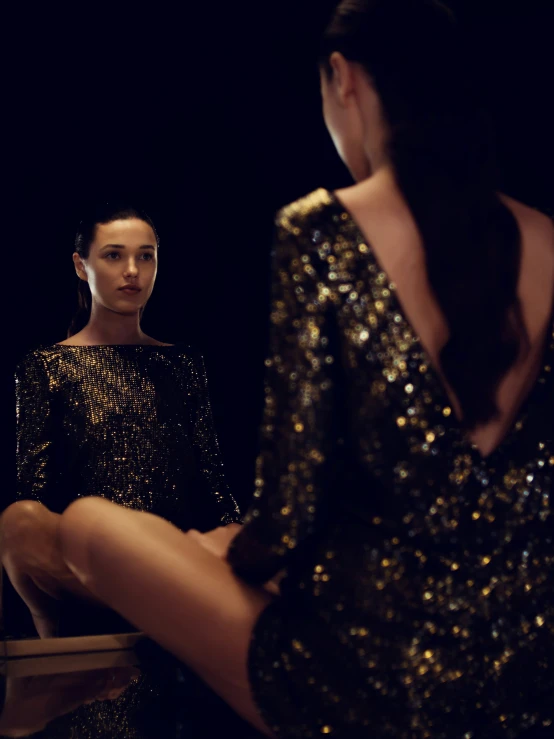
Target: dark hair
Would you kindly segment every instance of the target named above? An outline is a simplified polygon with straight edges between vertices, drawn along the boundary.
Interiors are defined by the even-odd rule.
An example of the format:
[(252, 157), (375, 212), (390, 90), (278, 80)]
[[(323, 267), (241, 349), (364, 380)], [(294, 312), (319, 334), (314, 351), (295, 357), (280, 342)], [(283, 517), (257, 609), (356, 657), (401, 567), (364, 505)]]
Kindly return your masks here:
[[(107, 224), (117, 220), (126, 220), (135, 218), (146, 222), (152, 229), (155, 235), (157, 245), (159, 246), (159, 237), (153, 222), (146, 212), (141, 209), (125, 205), (109, 203), (104, 203), (92, 208), (85, 218), (81, 221), (75, 239), (75, 252), (84, 259), (88, 258), (91, 245), (94, 241), (97, 226)], [(78, 284), (78, 308), (68, 329), (67, 338), (73, 336), (85, 327), (89, 320), (91, 308), (91, 295), (88, 283), (83, 280), (79, 279)]]
[(528, 343), (517, 293), (517, 286), (521, 255), (521, 237), (517, 221), (497, 195), (492, 118), (486, 108), (484, 91), (480, 88), (475, 59), (452, 13), (438, 0), (344, 0), (338, 6), (321, 42), (320, 63), (329, 75), (333, 74), (328, 60), (333, 52), (341, 52), (347, 60), (361, 64), (368, 74), (380, 98), (389, 134), (388, 153), (398, 184), (418, 226), (425, 247), (428, 277), (449, 326), (449, 339), (440, 354), (441, 369), (460, 402), (465, 427), (470, 429), (498, 415), (495, 396), (499, 382)]

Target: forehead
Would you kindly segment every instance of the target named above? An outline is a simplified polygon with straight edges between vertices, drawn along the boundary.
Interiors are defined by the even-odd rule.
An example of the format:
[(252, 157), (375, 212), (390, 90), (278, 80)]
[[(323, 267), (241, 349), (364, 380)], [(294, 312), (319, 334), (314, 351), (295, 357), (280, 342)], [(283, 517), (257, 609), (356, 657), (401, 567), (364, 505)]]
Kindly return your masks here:
[(137, 218), (116, 220), (107, 224), (98, 224), (96, 228), (95, 237), (93, 244), (100, 248), (106, 244), (114, 244), (131, 247), (146, 245), (156, 246), (156, 239), (153, 230), (149, 224)]

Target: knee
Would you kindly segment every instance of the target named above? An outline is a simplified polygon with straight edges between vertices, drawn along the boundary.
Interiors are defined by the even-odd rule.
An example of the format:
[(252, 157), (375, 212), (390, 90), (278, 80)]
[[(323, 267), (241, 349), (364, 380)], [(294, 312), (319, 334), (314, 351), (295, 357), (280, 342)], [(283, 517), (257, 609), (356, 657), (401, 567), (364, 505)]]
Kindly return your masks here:
[(37, 501), (27, 500), (16, 502), (7, 507), (2, 514), (0, 520), (2, 553), (3, 557), (26, 551), (36, 538), (38, 534), (47, 524), (49, 517), (54, 515), (47, 508)]
[(88, 497), (77, 498), (67, 507), (62, 515), (62, 520), (66, 522), (70, 520), (75, 523), (83, 523), (88, 521), (91, 517), (95, 518), (103, 512), (106, 506), (112, 507), (114, 504), (102, 497), (98, 496), (86, 496)]
[(1, 520), (4, 527), (19, 525), (26, 523), (28, 524), (34, 522), (42, 517), (47, 509), (40, 502), (32, 500), (23, 500), (11, 504), (6, 508), (2, 514)]
[(87, 497), (76, 499), (66, 508), (61, 517), (60, 532), (62, 547), (66, 544), (74, 545), (78, 542), (86, 542), (93, 533), (95, 529), (97, 530), (107, 501), (100, 497)]

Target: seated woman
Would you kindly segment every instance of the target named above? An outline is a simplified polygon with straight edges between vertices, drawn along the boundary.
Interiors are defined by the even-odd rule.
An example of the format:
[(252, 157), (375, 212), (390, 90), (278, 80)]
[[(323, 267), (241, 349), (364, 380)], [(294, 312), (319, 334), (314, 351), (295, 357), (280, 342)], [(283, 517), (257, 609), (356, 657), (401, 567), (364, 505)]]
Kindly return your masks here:
[[(335, 193), (320, 189), (278, 213), (274, 258), (271, 341), (255, 498), (241, 531), (184, 532), (149, 513), (133, 511), (96, 497), (76, 501), (60, 516), (44, 510), (30, 516), (51, 542), (52, 560), (34, 568), (14, 542), (4, 550), (12, 575), (29, 577), (42, 598), (61, 586), (107, 603), (188, 665), (241, 715), (269, 737), (510, 737), (551, 735), (554, 718), (554, 603), (551, 499), (554, 458), (554, 228), (548, 218), (497, 191), (490, 156), (490, 130), (471, 70), (471, 55), (450, 13), (436, 0), (342, 0), (322, 41), (321, 76), (325, 119), (336, 146), (357, 184)], [(6, 536), (25, 516), (12, 508), (3, 518)], [(285, 571), (278, 597), (263, 586), (281, 570)], [(28, 604), (42, 613), (44, 602), (28, 597)]]
[[(73, 259), (79, 282), (79, 310), (64, 341), (29, 352), (16, 371), (18, 500), (36, 500), (59, 514), (74, 500), (94, 493), (131, 509), (151, 511), (183, 529), (194, 527), (203, 530), (240, 521), (240, 512), (226, 484), (218, 442), (213, 423), (205, 369), (201, 355), (190, 347), (167, 344), (145, 334), (141, 327), (141, 317), (154, 288), (158, 267), (159, 239), (153, 223), (146, 213), (136, 208), (106, 204), (92, 210), (79, 225)], [(160, 687), (143, 679), (143, 689), (133, 688), (115, 704), (84, 709), (78, 719), (63, 719), (84, 738), (90, 730), (94, 739), (118, 736), (115, 726), (121, 724), (120, 736), (128, 736), (141, 703)], [(58, 621), (45, 620), (35, 613), (35, 625), (40, 635), (76, 635), (129, 630), (129, 625), (103, 608), (93, 608), (90, 602), (83, 607), (65, 598)], [(14, 585), (23, 598), (30, 585), (15, 578)], [(18, 628), (15, 617), (7, 610), (12, 632)], [(55, 736), (63, 736), (59, 726)]]

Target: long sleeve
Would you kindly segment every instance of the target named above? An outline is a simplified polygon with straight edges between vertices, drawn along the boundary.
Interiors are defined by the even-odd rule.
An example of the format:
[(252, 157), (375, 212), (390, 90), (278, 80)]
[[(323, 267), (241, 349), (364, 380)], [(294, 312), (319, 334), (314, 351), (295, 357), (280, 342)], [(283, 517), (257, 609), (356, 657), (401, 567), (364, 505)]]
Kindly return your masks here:
[(259, 455), (257, 459), (254, 501), (245, 517), (245, 526), (229, 548), (228, 561), (239, 576), (253, 583), (264, 583), (285, 566), (289, 556), (300, 551), (304, 541), (319, 529), (327, 514), (329, 501), (327, 497), (333, 442), (334, 385), (333, 366), (337, 359), (330, 354), (331, 313), (329, 309), (330, 292), (317, 274), (322, 262), (310, 240), (308, 228), (299, 228), (283, 211), (278, 218), (272, 262), (272, 295), (269, 357), (266, 361), (265, 395)]
[(26, 358), (17, 368), (15, 376), (16, 390), (16, 450), (17, 472), (17, 499), (35, 499), (47, 504), (48, 489), (51, 484), (50, 465), (53, 442), (51, 431), (51, 400), (47, 373), (40, 357), (34, 352)]
[[(230, 492), (226, 483), (222, 459), (212, 414), (207, 377), (203, 358), (198, 354), (194, 357), (193, 378), (194, 387), (191, 395), (194, 399), (193, 424), (193, 446), (199, 472), (214, 505), (208, 507), (216, 511), (214, 518), (219, 519), (219, 525), (225, 525), (236, 522), (241, 522), (241, 515), (237, 504)], [(217, 520), (212, 520), (213, 527), (218, 525)]]

